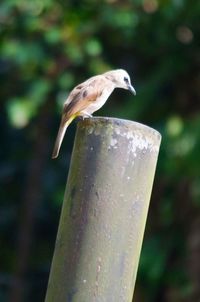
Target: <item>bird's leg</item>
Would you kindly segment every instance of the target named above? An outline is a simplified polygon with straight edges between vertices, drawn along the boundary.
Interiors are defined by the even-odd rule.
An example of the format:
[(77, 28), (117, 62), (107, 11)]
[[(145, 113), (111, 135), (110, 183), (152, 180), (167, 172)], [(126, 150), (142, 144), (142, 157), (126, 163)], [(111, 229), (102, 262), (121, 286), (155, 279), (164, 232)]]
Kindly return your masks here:
[(85, 118), (89, 118), (93, 117), (92, 114), (87, 113), (85, 112), (81, 112), (79, 116), (80, 118), (84, 120)]
[(86, 113), (84, 113), (83, 118), (92, 118), (93, 117), (92, 114)]

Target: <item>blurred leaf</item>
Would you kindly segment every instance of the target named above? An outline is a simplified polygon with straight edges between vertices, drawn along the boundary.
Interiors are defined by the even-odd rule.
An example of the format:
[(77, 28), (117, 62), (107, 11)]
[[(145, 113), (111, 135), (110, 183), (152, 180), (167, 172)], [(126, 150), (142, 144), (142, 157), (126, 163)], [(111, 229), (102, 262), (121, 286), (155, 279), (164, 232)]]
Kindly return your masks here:
[(31, 103), (27, 100), (26, 99), (14, 98), (8, 103), (7, 104), (8, 115), (10, 122), (14, 127), (19, 128), (21, 128), (26, 127), (32, 115), (33, 111)]
[(101, 45), (98, 40), (92, 39), (90, 40), (85, 44), (85, 48), (88, 55), (92, 56), (96, 56), (100, 54), (102, 52), (102, 48)]

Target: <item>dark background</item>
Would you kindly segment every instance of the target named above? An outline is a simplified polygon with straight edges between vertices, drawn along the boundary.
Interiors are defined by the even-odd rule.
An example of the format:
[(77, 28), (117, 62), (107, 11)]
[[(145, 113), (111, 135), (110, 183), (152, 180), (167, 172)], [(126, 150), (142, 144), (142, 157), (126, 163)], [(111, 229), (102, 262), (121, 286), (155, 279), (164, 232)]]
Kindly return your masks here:
[(186, 0), (113, 0), (101, 1), (11, 0), (7, 0), (0, 3), (0, 95), (1, 99), (0, 122), (1, 139), (0, 158), (0, 302), (43, 301), (45, 294), (69, 164), (76, 126), (76, 121), (70, 126), (64, 140), (59, 158), (52, 162), (51, 154), (60, 119), (62, 104), (72, 87), (91, 76), (115, 68), (126, 68), (138, 93), (136, 97), (123, 90), (116, 90), (105, 105), (97, 114), (133, 120), (144, 123), (160, 131), (163, 137), (156, 174), (140, 262), (134, 301), (139, 302), (186, 302), (200, 302), (200, 98), (200, 18), (200, 1)]

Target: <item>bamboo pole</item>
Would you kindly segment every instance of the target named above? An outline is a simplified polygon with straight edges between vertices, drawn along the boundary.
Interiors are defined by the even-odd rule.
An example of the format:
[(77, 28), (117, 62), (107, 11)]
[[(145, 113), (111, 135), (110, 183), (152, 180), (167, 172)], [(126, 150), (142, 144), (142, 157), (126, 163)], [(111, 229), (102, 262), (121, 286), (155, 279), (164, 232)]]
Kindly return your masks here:
[(79, 122), (75, 140), (71, 163), (61, 216), (45, 302), (130, 302), (132, 299), (140, 254), (152, 187), (161, 138), (160, 134), (153, 129), (141, 124), (125, 120), (97, 117)]

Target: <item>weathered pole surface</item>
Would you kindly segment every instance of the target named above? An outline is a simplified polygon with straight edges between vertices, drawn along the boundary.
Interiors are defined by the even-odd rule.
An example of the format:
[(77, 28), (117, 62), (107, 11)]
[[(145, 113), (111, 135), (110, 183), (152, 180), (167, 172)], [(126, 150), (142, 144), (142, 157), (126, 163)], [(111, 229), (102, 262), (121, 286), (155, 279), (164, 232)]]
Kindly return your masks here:
[(79, 122), (76, 135), (66, 190), (57, 237), (45, 302), (130, 302), (132, 299), (141, 248), (157, 160), (161, 138), (160, 134), (153, 129), (135, 122), (111, 118), (96, 117)]

